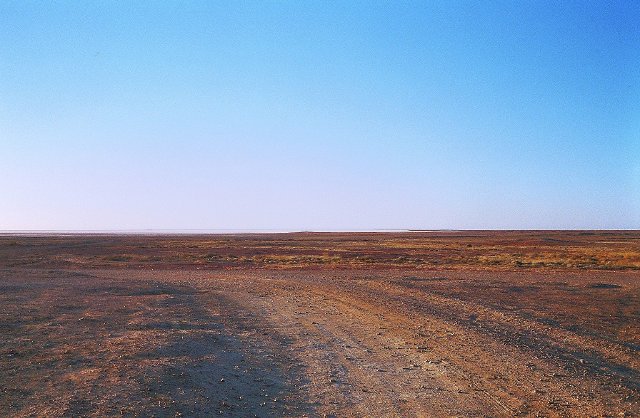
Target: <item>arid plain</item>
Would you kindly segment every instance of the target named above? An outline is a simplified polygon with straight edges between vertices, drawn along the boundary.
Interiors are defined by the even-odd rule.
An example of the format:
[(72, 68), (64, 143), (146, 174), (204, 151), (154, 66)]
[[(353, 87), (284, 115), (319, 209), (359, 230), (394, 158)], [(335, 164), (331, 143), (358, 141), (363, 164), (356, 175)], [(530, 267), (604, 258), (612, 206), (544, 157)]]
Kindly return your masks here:
[(0, 416), (426, 416), (640, 416), (640, 231), (466, 231), (438, 232), (418, 231), (402, 233), (315, 233), (208, 235), (0, 235)]

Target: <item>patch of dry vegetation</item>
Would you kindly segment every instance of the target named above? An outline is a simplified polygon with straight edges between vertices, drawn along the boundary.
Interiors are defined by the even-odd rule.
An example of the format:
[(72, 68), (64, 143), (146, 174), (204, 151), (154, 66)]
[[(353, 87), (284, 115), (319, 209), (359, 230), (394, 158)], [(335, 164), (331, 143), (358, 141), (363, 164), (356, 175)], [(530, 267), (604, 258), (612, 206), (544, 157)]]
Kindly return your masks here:
[[(640, 231), (524, 231), (518, 232), (468, 231), (455, 233), (431, 232), (362, 234), (332, 233), (305, 233), (287, 234), (147, 237), (137, 236), (119, 240), (101, 240), (97, 237), (79, 236), (61, 238), (51, 237), (0, 237), (0, 260), (12, 265), (39, 265), (45, 257), (54, 258), (63, 266), (75, 265), (114, 266), (129, 264), (144, 266), (159, 266), (198, 265), (203, 268), (262, 267), (268, 268), (331, 267), (385, 266), (403, 268), (432, 268), (436, 267), (492, 269), (600, 269), (613, 270), (640, 269)], [(62, 242), (58, 253), (50, 254), (51, 249)]]

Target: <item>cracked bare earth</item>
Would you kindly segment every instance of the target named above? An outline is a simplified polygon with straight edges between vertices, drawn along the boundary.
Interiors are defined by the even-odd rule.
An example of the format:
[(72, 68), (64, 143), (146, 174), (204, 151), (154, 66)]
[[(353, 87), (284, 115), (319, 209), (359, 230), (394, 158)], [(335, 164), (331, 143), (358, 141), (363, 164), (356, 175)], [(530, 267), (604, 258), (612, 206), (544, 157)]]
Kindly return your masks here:
[(2, 235), (0, 241), (0, 416), (299, 416), (640, 416), (640, 232), (630, 231), (464, 232), (358, 233), (167, 236), (83, 235)]

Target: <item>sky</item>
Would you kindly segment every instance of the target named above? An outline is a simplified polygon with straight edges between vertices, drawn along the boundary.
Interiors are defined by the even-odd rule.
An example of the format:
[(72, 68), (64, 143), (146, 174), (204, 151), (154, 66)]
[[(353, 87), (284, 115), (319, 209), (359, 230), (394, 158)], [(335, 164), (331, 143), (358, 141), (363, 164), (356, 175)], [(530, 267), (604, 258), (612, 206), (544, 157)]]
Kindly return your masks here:
[(4, 1), (0, 2), (0, 230), (274, 229), (279, 230), (443, 229), (640, 229), (640, 1), (421, 1), (417, 2), (246, 1)]

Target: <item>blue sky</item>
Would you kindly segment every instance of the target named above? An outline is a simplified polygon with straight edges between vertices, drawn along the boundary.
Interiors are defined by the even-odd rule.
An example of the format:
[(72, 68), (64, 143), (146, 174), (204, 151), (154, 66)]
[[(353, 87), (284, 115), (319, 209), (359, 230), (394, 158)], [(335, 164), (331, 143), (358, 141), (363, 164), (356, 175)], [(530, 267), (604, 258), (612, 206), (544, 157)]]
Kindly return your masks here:
[(71, 2), (2, 1), (0, 11), (0, 229), (210, 229), (535, 228), (640, 228), (640, 2), (549, 2), (537, 1), (453, 2), (333, 2), (289, 1), (267, 2)]

